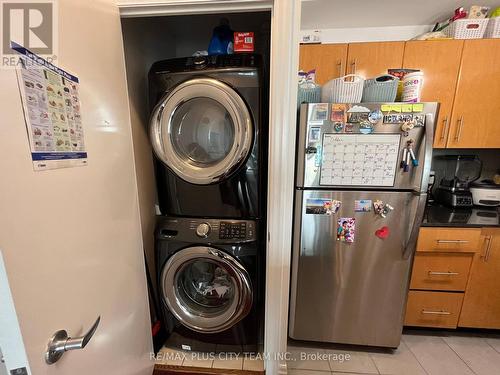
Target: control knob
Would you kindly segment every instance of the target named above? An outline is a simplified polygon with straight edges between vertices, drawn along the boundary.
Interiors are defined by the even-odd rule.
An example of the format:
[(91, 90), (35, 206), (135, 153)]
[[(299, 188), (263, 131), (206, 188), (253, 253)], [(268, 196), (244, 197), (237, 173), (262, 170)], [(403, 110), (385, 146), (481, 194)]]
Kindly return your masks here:
[(209, 224), (207, 223), (202, 223), (197, 226), (196, 231), (197, 236), (201, 237), (202, 238), (206, 238), (210, 232), (211, 230), (211, 228)]

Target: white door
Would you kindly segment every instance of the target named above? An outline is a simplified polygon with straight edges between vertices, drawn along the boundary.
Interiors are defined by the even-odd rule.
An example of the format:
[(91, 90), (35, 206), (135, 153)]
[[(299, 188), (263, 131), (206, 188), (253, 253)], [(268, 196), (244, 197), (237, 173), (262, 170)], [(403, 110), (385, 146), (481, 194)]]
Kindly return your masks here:
[[(33, 374), (80, 375), (99, 374), (134, 375), (151, 374), (153, 364), (149, 357), (152, 345), (133, 155), (122, 38), (119, 14), (114, 0), (85, 1), (77, 0), (59, 1), (59, 52), (56, 64), (79, 77), (83, 125), (88, 157), (88, 166), (36, 172), (33, 169), (15, 71), (0, 69), (0, 243), (30, 365)], [(84, 350), (68, 351), (55, 365), (46, 365), (44, 356), (48, 340), (57, 330), (66, 329), (71, 336), (77, 336), (87, 331), (99, 315), (102, 319), (94, 336)]]

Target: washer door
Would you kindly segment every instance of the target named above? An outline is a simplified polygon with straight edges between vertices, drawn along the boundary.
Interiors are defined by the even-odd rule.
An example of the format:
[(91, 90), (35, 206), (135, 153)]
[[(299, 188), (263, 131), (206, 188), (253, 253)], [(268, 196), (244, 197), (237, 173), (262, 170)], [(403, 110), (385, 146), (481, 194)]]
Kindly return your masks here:
[(195, 78), (187, 81), (179, 85), (162, 99), (153, 112), (151, 119), (150, 135), (153, 148), (157, 157), (182, 179), (194, 184), (209, 184), (218, 182), (234, 172), (245, 160), (251, 150), (253, 130), (251, 116), (244, 101), (230, 86), (211, 78)]
[(214, 333), (223, 331), (231, 327), (245, 317), (252, 307), (253, 295), (250, 279), (245, 269), (235, 258), (219, 250), (210, 247), (196, 246), (181, 250), (173, 255), (167, 262), (162, 272), (161, 283), (163, 298), (169, 309), (182, 324), (192, 330), (205, 333)]

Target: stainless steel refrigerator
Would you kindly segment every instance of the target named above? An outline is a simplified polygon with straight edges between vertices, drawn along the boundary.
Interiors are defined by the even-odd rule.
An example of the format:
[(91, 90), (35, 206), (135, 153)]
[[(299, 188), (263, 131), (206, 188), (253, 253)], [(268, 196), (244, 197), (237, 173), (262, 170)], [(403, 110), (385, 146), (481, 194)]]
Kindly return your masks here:
[(293, 339), (397, 348), (400, 342), (412, 262), (419, 229), (426, 203), (426, 193), (431, 162), (434, 124), (438, 109), (438, 103), (377, 103), (343, 104), (302, 104), (297, 148), (296, 185), (289, 335)]

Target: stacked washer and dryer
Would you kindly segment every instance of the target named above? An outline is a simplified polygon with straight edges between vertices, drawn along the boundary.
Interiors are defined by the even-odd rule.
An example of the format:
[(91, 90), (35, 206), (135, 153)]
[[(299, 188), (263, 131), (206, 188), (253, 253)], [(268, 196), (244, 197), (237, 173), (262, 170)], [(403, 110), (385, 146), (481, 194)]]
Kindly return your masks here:
[(157, 188), (160, 211), (156, 232), (156, 263), (163, 318), (173, 344), (189, 350), (205, 350), (214, 344), (230, 345), (235, 350), (256, 351), (263, 329), (264, 274), (265, 268), (265, 230), (267, 163), (267, 104), (263, 97), (266, 91), (263, 87), (263, 62), (261, 56), (254, 54), (232, 55), (203, 56), (165, 60), (153, 64), (149, 74), (150, 102), (153, 106), (150, 124), (150, 137), (155, 156)]

